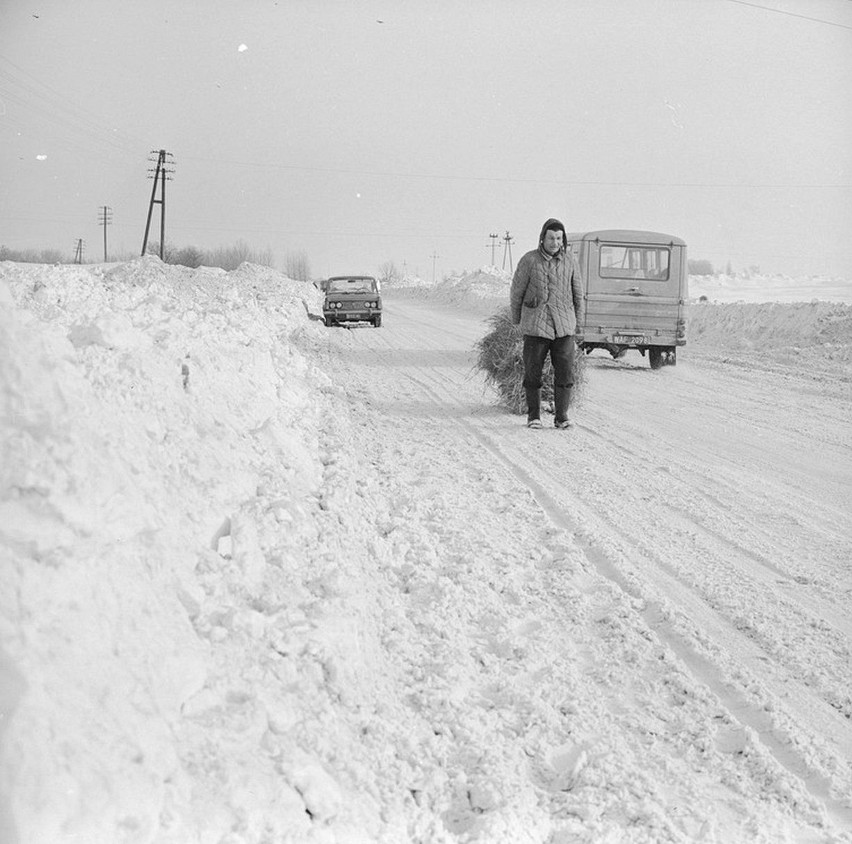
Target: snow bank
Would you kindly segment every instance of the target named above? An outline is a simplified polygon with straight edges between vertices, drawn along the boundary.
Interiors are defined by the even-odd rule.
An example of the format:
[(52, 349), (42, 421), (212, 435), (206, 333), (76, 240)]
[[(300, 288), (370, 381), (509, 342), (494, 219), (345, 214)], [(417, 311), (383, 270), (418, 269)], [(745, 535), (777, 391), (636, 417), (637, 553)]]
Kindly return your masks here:
[[(322, 477), (314, 394), (327, 380), (297, 348), (298, 334), (311, 331), (308, 309), (317, 305), (309, 288), (263, 268), (244, 265), (234, 273), (166, 267), (152, 257), (122, 265), (95, 267), (35, 267), (4, 263), (0, 275), (0, 561), (3, 581), (0, 676), (2, 724), (0, 839), (28, 841), (187, 841), (210, 805), (194, 794), (204, 762), (204, 745), (187, 740), (187, 720), (203, 723), (206, 707), (239, 713), (244, 690), (235, 684), (204, 704), (211, 667), (211, 642), (255, 624), (249, 601), (259, 600), (265, 562), (253, 517), (260, 496), (271, 505), (276, 521), (291, 527), (293, 544), (312, 527), (304, 512)], [(246, 598), (222, 602), (213, 625), (208, 607), (223, 573), (232, 569)], [(244, 726), (249, 749), (269, 716), (254, 711)], [(242, 803), (264, 800), (270, 784), (246, 782)], [(277, 800), (293, 799), (305, 811), (295, 792), (275, 788)], [(292, 776), (322, 781), (309, 764)]]
[(385, 288), (385, 292), (391, 296), (424, 299), (452, 307), (462, 307), (484, 313), (490, 313), (507, 303), (512, 274), (491, 266), (485, 266), (476, 270), (452, 273), (435, 284), (419, 279)]
[(809, 361), (814, 368), (833, 369), (837, 377), (852, 378), (852, 304), (815, 301), (808, 303), (793, 304), (777, 303), (692, 303), (689, 309), (688, 326), (688, 345), (694, 345), (702, 349), (763, 354), (772, 353), (778, 362), (793, 358), (800, 362)]
[(424, 279), (416, 275), (407, 273), (396, 279), (384, 282), (385, 289), (389, 289), (393, 291), (401, 290), (408, 290), (412, 288), (416, 288), (433, 287), (432, 282)]

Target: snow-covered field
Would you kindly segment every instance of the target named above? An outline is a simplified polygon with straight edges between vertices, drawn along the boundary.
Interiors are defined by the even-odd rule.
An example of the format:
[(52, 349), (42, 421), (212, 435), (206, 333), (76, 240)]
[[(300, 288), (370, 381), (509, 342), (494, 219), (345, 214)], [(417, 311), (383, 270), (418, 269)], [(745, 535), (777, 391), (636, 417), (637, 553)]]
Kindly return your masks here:
[(0, 265), (0, 840), (3, 844), (244, 842), (562, 844), (570, 842), (851, 842), (852, 827), (852, 285), (803, 282), (783, 279), (737, 297), (735, 279), (690, 308), (689, 340), (676, 365), (653, 373), (641, 357), (592, 356), (574, 429), (533, 431), (499, 408), (474, 366), (474, 343), (487, 330), (482, 318), (508, 288), (506, 274), (483, 269), (434, 286), (388, 288), (382, 329), (325, 329), (317, 290), (262, 267), (188, 270), (147, 258), (124, 264), (81, 266)]

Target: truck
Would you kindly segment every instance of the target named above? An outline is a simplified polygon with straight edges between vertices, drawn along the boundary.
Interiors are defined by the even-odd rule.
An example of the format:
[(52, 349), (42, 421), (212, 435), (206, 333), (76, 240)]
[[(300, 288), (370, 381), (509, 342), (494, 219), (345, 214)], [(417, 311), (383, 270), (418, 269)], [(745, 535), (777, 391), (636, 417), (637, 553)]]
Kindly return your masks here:
[(686, 312), (688, 292), (687, 249), (684, 241), (672, 235), (645, 230), (606, 229), (567, 234), (567, 246), (579, 264), (584, 291), (585, 315), (577, 327), (578, 347), (588, 355), (597, 348), (607, 351), (616, 360), (632, 348), (647, 356), (651, 370), (676, 364), (676, 350), (686, 344)]

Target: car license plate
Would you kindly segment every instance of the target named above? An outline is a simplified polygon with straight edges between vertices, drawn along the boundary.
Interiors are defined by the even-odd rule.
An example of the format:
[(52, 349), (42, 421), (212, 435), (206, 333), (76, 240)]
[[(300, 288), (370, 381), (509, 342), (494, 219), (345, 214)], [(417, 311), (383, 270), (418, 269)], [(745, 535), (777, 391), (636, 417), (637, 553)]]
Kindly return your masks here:
[(614, 343), (630, 345), (637, 344), (643, 344), (647, 341), (644, 335), (619, 334), (615, 334), (613, 338)]

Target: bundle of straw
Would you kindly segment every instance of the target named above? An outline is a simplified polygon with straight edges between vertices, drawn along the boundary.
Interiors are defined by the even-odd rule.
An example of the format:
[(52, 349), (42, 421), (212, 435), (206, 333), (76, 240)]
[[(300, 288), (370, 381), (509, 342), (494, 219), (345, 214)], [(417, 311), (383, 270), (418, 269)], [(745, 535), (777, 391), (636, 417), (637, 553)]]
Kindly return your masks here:
[[(518, 326), (512, 324), (509, 307), (505, 307), (488, 318), (487, 323), (492, 330), (476, 342), (477, 367), (485, 373), (486, 381), (498, 391), (501, 401), (512, 413), (526, 413), (526, 402), (523, 384), (524, 371), (523, 362), (523, 337)], [(581, 383), (585, 380), (585, 355), (578, 349), (574, 359), (574, 387), (570, 404), (576, 403)], [(553, 371), (549, 356), (545, 362), (542, 379), (542, 405), (546, 406), (553, 401)]]

